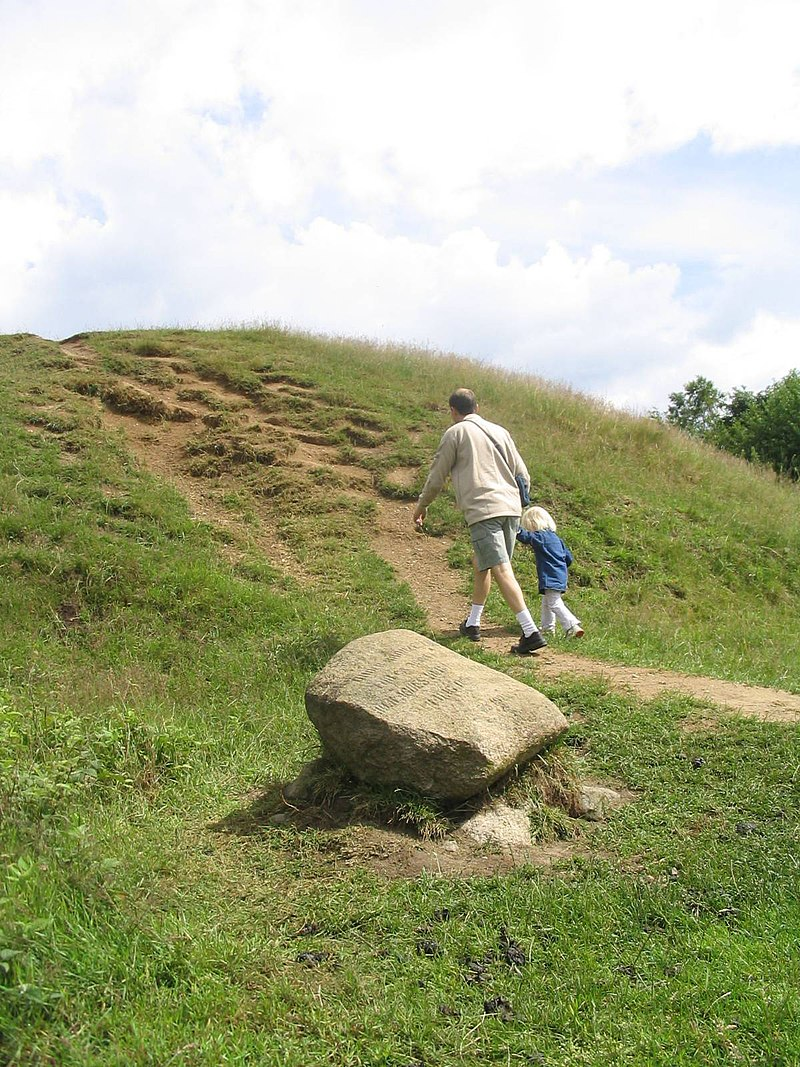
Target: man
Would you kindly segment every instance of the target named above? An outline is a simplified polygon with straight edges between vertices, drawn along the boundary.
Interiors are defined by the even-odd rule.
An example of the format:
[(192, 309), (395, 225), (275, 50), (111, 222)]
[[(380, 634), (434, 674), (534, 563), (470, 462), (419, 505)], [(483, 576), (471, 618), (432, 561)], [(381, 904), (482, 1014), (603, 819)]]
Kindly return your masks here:
[(474, 392), (460, 387), (449, 397), (452, 425), (443, 434), (428, 476), (414, 511), (414, 522), (421, 527), (429, 505), (440, 492), (450, 476), (458, 505), (468, 525), (473, 549), (473, 594), (470, 614), (459, 628), (461, 634), (474, 641), (480, 640), (480, 619), (494, 578), (506, 602), (514, 613), (522, 629), (522, 637), (510, 652), (520, 655), (529, 655), (546, 646), (546, 641), (534, 623), (511, 565), (521, 511), (520, 495), (516, 476), (521, 475), (528, 488), (530, 484), (528, 472), (510, 435), (504, 428), (480, 418)]

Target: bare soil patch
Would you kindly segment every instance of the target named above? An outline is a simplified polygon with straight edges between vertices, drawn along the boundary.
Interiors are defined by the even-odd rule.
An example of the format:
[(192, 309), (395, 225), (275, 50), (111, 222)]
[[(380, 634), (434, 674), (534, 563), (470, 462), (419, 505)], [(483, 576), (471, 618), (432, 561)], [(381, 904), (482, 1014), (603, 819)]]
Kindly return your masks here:
[(613, 665), (585, 659), (567, 652), (551, 652), (547, 651), (536, 671), (542, 677), (556, 676), (567, 672), (605, 679), (612, 687), (628, 689), (645, 699), (652, 699), (666, 692), (677, 692), (711, 704), (735, 711), (745, 716), (763, 721), (780, 722), (800, 722), (800, 695), (781, 690), (698, 676), (690, 676), (667, 670)]
[[(516, 661), (521, 669), (528, 669), (534, 678), (553, 679), (565, 674), (586, 678), (602, 678), (611, 688), (626, 689), (645, 699), (652, 699), (667, 692), (677, 692), (763, 721), (800, 722), (800, 695), (781, 690), (697, 676), (691, 676), (668, 670), (618, 665), (595, 660), (551, 646), (529, 659)], [(417, 600), (426, 611), (431, 629), (449, 637), (458, 637), (458, 626), (468, 610), (468, 594), (464, 576), (447, 565), (447, 551), (452, 542), (417, 532), (412, 523), (412, 507), (399, 504), (389, 506), (384, 502), (381, 507), (380, 533), (376, 541), (376, 551), (394, 567), (397, 574), (409, 584)], [(482, 647), (498, 654), (507, 654), (519, 635), (490, 623), (482, 626)]]
[(282, 800), (281, 787), (275, 786), (266, 794), (252, 794), (247, 807), (232, 814), (210, 828), (229, 837), (282, 833), (287, 828), (315, 831), (315, 877), (333, 876), (345, 869), (356, 867), (370, 870), (387, 879), (414, 878), (424, 873), (451, 878), (486, 877), (506, 873), (521, 865), (533, 866), (552, 873), (565, 869), (574, 858), (601, 854), (592, 847), (592, 834), (597, 824), (586, 823), (580, 836), (531, 845), (494, 843), (482, 844), (456, 825), (446, 838), (425, 838), (397, 823), (390, 825), (364, 819), (345, 798), (323, 806), (311, 805), (296, 807)]
[(424, 873), (452, 878), (485, 877), (505, 873), (521, 865), (529, 865), (552, 871), (579, 855), (588, 853), (586, 843), (577, 841), (558, 841), (531, 848), (522, 848), (478, 846), (467, 837), (457, 833), (444, 840), (426, 841), (390, 828), (360, 825), (331, 834), (327, 851), (329, 864), (334, 868), (365, 867), (388, 879), (414, 878)]

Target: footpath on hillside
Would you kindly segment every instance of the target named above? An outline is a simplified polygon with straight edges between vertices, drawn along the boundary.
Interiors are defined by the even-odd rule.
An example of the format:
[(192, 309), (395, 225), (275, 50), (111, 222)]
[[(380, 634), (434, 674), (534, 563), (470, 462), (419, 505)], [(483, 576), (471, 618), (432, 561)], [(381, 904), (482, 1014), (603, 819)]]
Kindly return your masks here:
[[(652, 668), (618, 665), (587, 658), (579, 653), (579, 645), (574, 642), (575, 652), (554, 646), (555, 642), (530, 659), (537, 678), (550, 679), (563, 675), (602, 678), (613, 688), (626, 688), (647, 700), (666, 692), (676, 692), (730, 709), (744, 715), (765, 721), (800, 722), (800, 695), (777, 689), (755, 686)], [(463, 577), (447, 565), (447, 539), (428, 537), (413, 530), (410, 506), (383, 502), (381, 506), (380, 534), (376, 546), (381, 554), (411, 587), (418, 602), (425, 609), (433, 631), (454, 638), (457, 634), (457, 626), (468, 607), (463, 589)], [(481, 647), (498, 654), (507, 654), (515, 639), (504, 627), (482, 627)]]
[[(574, 651), (552, 646), (525, 661), (536, 678), (551, 679), (564, 675), (602, 678), (611, 688), (624, 688), (647, 700), (666, 692), (675, 692), (764, 721), (800, 722), (800, 695), (780, 690), (681, 674), (673, 671), (617, 665), (585, 658), (576, 646)], [(410, 587), (434, 633), (453, 638), (467, 608), (462, 575), (449, 566), (446, 555), (451, 543), (445, 538), (432, 538), (414, 529), (410, 504), (380, 498), (373, 539), (374, 549)], [(147, 469), (176, 486), (198, 518), (226, 530), (234, 539), (228, 551), (235, 556), (235, 527), (211, 481), (194, 477), (186, 471), (186, 443), (192, 432), (188, 421), (153, 420), (111, 409), (97, 400), (98, 412), (107, 428), (124, 433), (132, 452)], [(181, 367), (180, 390), (158, 386), (158, 402), (180, 407), (199, 421), (212, 415), (214, 400), (234, 402), (239, 417), (269, 429), (270, 415), (245, 395), (195, 376), (187, 364)], [(292, 464), (311, 468), (327, 465), (346, 475), (355, 492), (376, 497), (364, 468), (342, 463), (336, 449), (315, 443), (297, 432)], [(309, 579), (286, 545), (276, 536), (267, 501), (255, 539), (272, 564), (303, 583)], [(62, 351), (84, 370), (98, 369), (98, 353), (83, 338), (62, 342)], [(506, 655), (515, 637), (502, 627), (485, 626), (481, 648)], [(392, 480), (400, 483), (415, 472), (397, 470)], [(130, 379), (126, 385), (141, 395), (142, 383)], [(151, 356), (152, 363), (158, 363), (161, 357)]]

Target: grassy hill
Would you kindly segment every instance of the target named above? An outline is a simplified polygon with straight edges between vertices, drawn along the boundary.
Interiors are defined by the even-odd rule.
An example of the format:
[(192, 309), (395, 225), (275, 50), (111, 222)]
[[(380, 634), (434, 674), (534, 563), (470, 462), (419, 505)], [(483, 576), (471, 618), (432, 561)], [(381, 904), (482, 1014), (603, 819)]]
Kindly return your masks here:
[[(798, 489), (647, 419), (621, 414), (557, 386), (457, 359), (261, 329), (221, 332), (173, 331), (90, 334), (63, 346), (26, 335), (0, 338), (0, 818), (0, 1056), (19, 1064), (553, 1064), (798, 1063), (797, 726), (752, 722), (677, 696), (646, 702), (576, 678), (539, 685), (574, 721), (553, 760), (632, 790), (638, 800), (594, 832), (542, 804), (538, 832), (579, 842), (581, 849), (552, 870), (523, 865), (479, 879), (434, 874), (390, 880), (359, 860), (362, 829), (271, 823), (281, 788), (318, 749), (302, 706), (306, 682), (344, 642), (365, 633), (398, 625), (431, 633), (425, 612), (371, 537), (380, 502), (414, 500), (446, 420), (446, 397), (456, 384), (475, 389), (484, 415), (511, 428), (532, 475), (535, 499), (553, 512), (576, 557), (570, 594), (587, 629), (581, 654), (799, 690), (800, 524)], [(468, 539), (447, 494), (429, 512), (429, 533), (449, 540), (449, 562), (469, 590)], [(515, 629), (502, 601), (492, 599), (489, 616)], [(524, 965), (509, 963), (506, 936), (524, 949)], [(192, 489), (182, 495), (170, 475), (178, 466)], [(520, 559), (520, 574), (530, 584), (531, 562)]]

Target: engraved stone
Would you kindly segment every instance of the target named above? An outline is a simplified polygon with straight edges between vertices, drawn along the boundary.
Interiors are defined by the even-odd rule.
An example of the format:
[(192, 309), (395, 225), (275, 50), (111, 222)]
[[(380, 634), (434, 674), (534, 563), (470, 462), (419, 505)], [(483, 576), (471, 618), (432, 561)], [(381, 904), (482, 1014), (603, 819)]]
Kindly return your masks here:
[(465, 799), (479, 793), (516, 766), (522, 766), (567, 729), (567, 722), (556, 705), (530, 686), (443, 647), (415, 632), (397, 629), (358, 638), (340, 650), (311, 682), (305, 693), (306, 709), (319, 732), (325, 756), (335, 760), (361, 781), (411, 790), (448, 803)]

